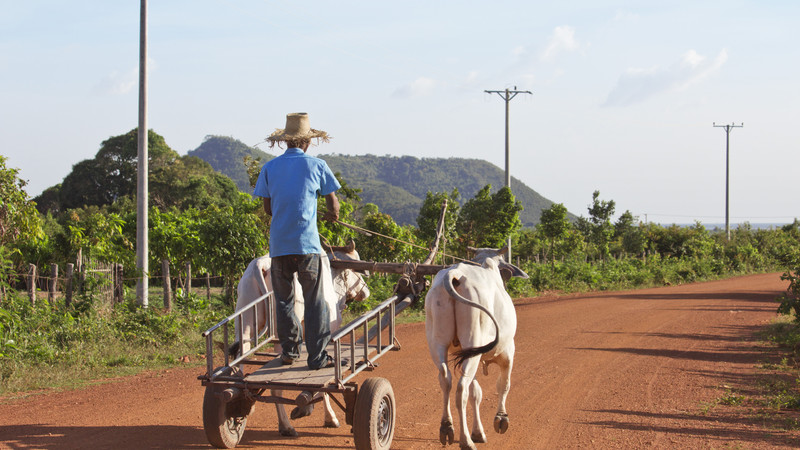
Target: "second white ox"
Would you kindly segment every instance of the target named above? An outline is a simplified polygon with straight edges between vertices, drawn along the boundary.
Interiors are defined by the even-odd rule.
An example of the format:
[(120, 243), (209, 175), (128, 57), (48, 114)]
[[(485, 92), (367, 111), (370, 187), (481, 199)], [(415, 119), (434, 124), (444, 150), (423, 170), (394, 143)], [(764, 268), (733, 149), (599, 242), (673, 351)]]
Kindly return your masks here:
[[(320, 288), (327, 303), (330, 314), (330, 327), (333, 334), (341, 326), (342, 314), (347, 301), (360, 301), (366, 299), (370, 293), (365, 281), (360, 274), (348, 269), (331, 269), (329, 254), (323, 254), (320, 263)], [(268, 292), (273, 292), (270, 274), (271, 260), (268, 254), (250, 262), (237, 287), (237, 311)], [(242, 335), (244, 339), (240, 346), (242, 353), (249, 351), (255, 339), (252, 310), (241, 314), (241, 320), (237, 318), (235, 324), (236, 332), (235, 336), (240, 336), (239, 331), (243, 324)], [(298, 436), (281, 404), (276, 404), (280, 433), (285, 436)], [(337, 260), (359, 260), (359, 256), (352, 241), (348, 247), (333, 247), (329, 249)], [(302, 289), (296, 277), (294, 281), (295, 301), (294, 314), (302, 321), (304, 314), (304, 305)], [(325, 410), (325, 427), (339, 427), (339, 423), (332, 409), (328, 396), (326, 394), (323, 399)], [(260, 304), (256, 308), (258, 334), (263, 334), (267, 323), (265, 306)], [(310, 414), (310, 408), (300, 409), (296, 408), (292, 415), (298, 418)], [(281, 391), (275, 390), (272, 395), (281, 396)]]
[[(454, 430), (450, 406), (450, 393), (452, 386), (452, 373), (448, 367), (448, 355), (452, 349), (455, 354), (454, 368), (461, 366), (462, 376), (458, 382), (455, 399), (460, 425), (460, 447), (475, 449), (474, 442), (487, 442), (479, 414), (479, 405), (482, 399), (482, 390), (476, 379), (478, 368), (482, 364), (484, 373), (488, 375), (487, 365), (495, 362), (501, 370), (496, 384), (499, 396), (497, 413), (494, 419), (495, 432), (504, 433), (508, 427), (508, 417), (505, 405), (510, 386), (510, 380), (515, 348), (516, 315), (513, 303), (505, 289), (504, 282), (512, 276), (527, 278), (527, 274), (501, 258), (506, 249), (472, 249), (476, 252), (473, 261), (481, 265), (460, 263), (441, 271), (437, 274), (425, 299), (426, 323), (426, 334), (431, 357), (439, 372), (439, 381), (443, 394), (443, 411), (440, 429), (440, 440), (443, 445), (454, 442)], [(466, 406), (468, 397), (473, 407), (474, 416), (471, 434), (467, 434)]]

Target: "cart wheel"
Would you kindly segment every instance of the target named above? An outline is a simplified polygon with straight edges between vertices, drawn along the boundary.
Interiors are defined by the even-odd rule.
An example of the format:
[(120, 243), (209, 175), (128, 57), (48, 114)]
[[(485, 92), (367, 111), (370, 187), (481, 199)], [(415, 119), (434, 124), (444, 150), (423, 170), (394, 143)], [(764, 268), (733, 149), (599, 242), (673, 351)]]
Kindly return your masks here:
[(395, 398), (390, 382), (383, 378), (369, 378), (362, 384), (357, 396), (353, 421), (354, 442), (357, 449), (389, 449), (392, 443), (395, 421)]
[(240, 441), (245, 429), (248, 415), (252, 412), (255, 402), (247, 399), (243, 396), (226, 403), (218, 394), (224, 390), (224, 386), (216, 385), (207, 385), (204, 396), (203, 407), (203, 425), (209, 443), (218, 448), (234, 448)]

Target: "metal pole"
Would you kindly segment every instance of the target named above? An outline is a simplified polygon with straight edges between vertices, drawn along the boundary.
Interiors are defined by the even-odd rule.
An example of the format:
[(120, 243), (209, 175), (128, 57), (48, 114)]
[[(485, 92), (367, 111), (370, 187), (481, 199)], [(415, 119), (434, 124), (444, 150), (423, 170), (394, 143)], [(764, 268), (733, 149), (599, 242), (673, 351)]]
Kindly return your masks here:
[(729, 208), (729, 145), (730, 127), (726, 125), (726, 175), (725, 179), (726, 183), (725, 196), (725, 229), (728, 242), (730, 239), (730, 231)]
[(148, 258), (148, 147), (147, 102), (147, 0), (141, 0), (140, 31), (139, 94), (138, 139), (137, 206), (137, 251), (136, 260), (138, 277), (137, 282), (137, 300), (140, 306), (147, 307), (148, 303), (149, 273)]
[[(513, 90), (507, 88), (503, 91), (489, 90), (485, 90), (486, 93), (497, 93), (505, 102), (505, 179), (505, 186), (511, 189), (510, 160), (509, 129), (509, 103), (517, 94), (522, 93), (533, 94), (529, 91), (518, 91), (515, 86)], [(506, 257), (508, 262), (511, 262), (512, 255), (511, 248), (511, 237), (509, 236), (507, 243), (508, 252)]]
[(729, 139), (732, 128), (743, 127), (743, 123), (737, 126), (733, 123), (726, 125), (717, 125), (712, 123), (713, 127), (717, 127), (724, 128), (726, 133), (726, 143), (725, 186), (725, 225), (726, 239), (730, 242), (730, 231), (729, 208)]
[[(506, 176), (505, 186), (510, 188), (511, 179), (510, 174), (510, 162), (509, 139), (509, 106), (510, 102), (509, 93), (509, 89), (505, 89), (505, 94), (505, 161), (505, 178)], [(509, 244), (510, 247), (510, 241)]]

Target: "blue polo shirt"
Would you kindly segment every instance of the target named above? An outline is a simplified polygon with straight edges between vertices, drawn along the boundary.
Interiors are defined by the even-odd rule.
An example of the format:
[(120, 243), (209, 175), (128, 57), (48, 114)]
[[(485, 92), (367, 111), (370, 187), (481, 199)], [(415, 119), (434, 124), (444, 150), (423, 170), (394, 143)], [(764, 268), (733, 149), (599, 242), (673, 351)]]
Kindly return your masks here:
[(253, 195), (271, 199), (272, 219), (270, 229), (270, 247), (269, 252), (271, 256), (318, 254), (322, 252), (317, 227), (317, 198), (334, 192), (341, 187), (325, 161), (308, 155), (299, 148), (288, 148), (284, 154), (269, 161), (263, 166), (255, 186)]

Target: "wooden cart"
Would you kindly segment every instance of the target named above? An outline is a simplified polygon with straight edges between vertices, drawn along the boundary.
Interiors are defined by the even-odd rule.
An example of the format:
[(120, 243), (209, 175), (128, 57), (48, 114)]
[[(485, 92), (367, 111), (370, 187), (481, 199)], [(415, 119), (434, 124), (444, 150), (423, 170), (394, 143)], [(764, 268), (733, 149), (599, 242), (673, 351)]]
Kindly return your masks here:
[[(206, 388), (203, 406), (203, 424), (209, 442), (217, 448), (234, 448), (239, 442), (256, 402), (276, 403), (301, 407), (321, 401), (326, 393), (345, 413), (346, 424), (351, 425), (356, 449), (389, 449), (393, 440), (396, 404), (391, 384), (388, 379), (377, 377), (366, 378), (360, 386), (354, 379), (361, 372), (375, 370), (378, 359), (390, 351), (401, 349), (395, 334), (395, 316), (414, 302), (427, 284), (426, 275), (432, 275), (447, 266), (430, 264), (438, 248), (446, 207), (444, 203), (437, 236), (423, 264), (381, 263), (358, 261), (331, 261), (331, 267), (401, 274), (394, 295), (334, 333), (328, 352), (334, 356), (334, 367), (308, 371), (303, 354), (293, 365), (283, 365), (277, 352), (266, 351), (277, 342), (274, 297), (269, 293), (255, 300), (239, 311), (227, 317), (203, 333), (206, 340), (206, 373), (198, 377)], [(238, 356), (228, 354), (230, 329), (237, 317), (242, 316), (252, 309), (251, 317), (256, 320), (255, 307), (260, 304), (267, 306), (267, 325), (250, 350)], [(221, 366), (215, 360), (214, 337), (220, 335), (223, 349), (218, 355)], [(278, 396), (270, 395), (274, 389), (296, 395)], [(242, 342), (242, 336), (236, 336), (237, 341)], [(344, 358), (348, 365), (340, 365)], [(253, 329), (259, 329), (254, 322)]]

